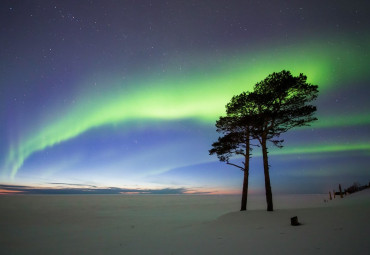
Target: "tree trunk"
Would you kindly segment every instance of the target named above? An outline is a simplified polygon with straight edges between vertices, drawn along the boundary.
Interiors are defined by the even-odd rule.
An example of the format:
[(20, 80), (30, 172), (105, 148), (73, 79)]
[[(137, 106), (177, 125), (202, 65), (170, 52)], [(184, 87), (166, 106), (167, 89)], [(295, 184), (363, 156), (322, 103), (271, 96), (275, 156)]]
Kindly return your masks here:
[(262, 147), (263, 161), (264, 171), (265, 183), (266, 197), (267, 207), (267, 211), (273, 211), (273, 206), (272, 193), (270, 181), (269, 171), (267, 146), (266, 145), (267, 139), (264, 137), (262, 137), (262, 141), (261, 145)]
[(246, 211), (247, 209), (247, 204), (248, 188), (249, 170), (250, 169), (245, 169), (244, 172), (243, 188), (242, 193), (241, 210), (239, 211)]
[(246, 153), (244, 165), (244, 171), (243, 188), (242, 193), (241, 210), (239, 211), (246, 211), (247, 209), (247, 201), (248, 193), (249, 175), (249, 161), (250, 157), (249, 153), (250, 149), (249, 130), (247, 130), (247, 134), (246, 149)]

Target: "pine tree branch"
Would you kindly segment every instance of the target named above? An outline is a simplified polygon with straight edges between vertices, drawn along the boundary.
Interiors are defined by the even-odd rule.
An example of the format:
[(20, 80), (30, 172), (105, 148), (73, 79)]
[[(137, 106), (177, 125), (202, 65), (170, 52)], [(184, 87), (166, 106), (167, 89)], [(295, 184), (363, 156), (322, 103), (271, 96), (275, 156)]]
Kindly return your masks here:
[(231, 163), (227, 161), (226, 160), (226, 164), (234, 166), (242, 170), (242, 171), (246, 170), (244, 168), (238, 165)]

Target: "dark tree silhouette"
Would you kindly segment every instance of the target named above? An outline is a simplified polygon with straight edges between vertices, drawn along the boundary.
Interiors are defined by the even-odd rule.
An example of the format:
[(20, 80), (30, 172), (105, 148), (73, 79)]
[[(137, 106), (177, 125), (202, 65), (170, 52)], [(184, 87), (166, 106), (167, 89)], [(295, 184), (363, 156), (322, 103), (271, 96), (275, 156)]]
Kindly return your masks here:
[(288, 71), (284, 70), (278, 73), (272, 73), (263, 80), (255, 85), (253, 93), (242, 93), (232, 99), (232, 106), (229, 106), (233, 113), (239, 113), (239, 116), (247, 116), (251, 114), (251, 109), (253, 109), (253, 119), (251, 132), (253, 137), (257, 139), (262, 148), (263, 161), (267, 207), (267, 211), (273, 211), (273, 206), (272, 193), (269, 173), (268, 154), (267, 141), (271, 141), (276, 147), (282, 148), (283, 140), (278, 140), (279, 136), (294, 127), (305, 126), (317, 119), (313, 116), (316, 110), (316, 106), (309, 104), (317, 98), (318, 90), (318, 86), (307, 83), (307, 77), (302, 74), (295, 77)]
[[(267, 207), (267, 211), (273, 211), (273, 202), (269, 171), (267, 141), (271, 142), (277, 147), (282, 148), (283, 140), (278, 140), (279, 136), (283, 133), (294, 127), (305, 126), (316, 119), (313, 115), (317, 108), (309, 103), (317, 98), (318, 90), (318, 86), (307, 83), (307, 77), (302, 74), (295, 77), (288, 71), (284, 70), (278, 73), (273, 73), (263, 80), (255, 85), (253, 92), (248, 93), (244, 92), (239, 95), (233, 97), (226, 107), (227, 113), (227, 117), (221, 117), (216, 123), (217, 131), (225, 135), (212, 144), (213, 148), (209, 151), (211, 155), (216, 153), (219, 159), (244, 171), (243, 193), (241, 210), (246, 210), (248, 186), (249, 166), (251, 139), (257, 139), (262, 149), (265, 184)], [(244, 157), (243, 165), (239, 165), (229, 162), (231, 156)]]
[[(251, 140), (252, 134), (251, 134), (253, 118), (252, 112), (248, 115), (242, 115), (238, 112), (233, 112), (231, 108), (233, 105), (233, 98), (230, 103), (226, 107), (227, 113), (227, 117), (220, 117), (218, 121), (216, 122), (217, 132), (224, 134), (224, 136), (218, 138), (218, 141), (212, 144), (213, 149), (209, 150), (210, 155), (216, 154), (220, 161), (226, 162), (228, 164), (236, 167), (243, 171), (244, 173), (242, 196), (241, 205), (241, 211), (245, 211), (247, 208), (249, 169), (249, 165), (251, 146)], [(231, 163), (230, 158), (234, 156), (241, 157), (245, 160), (241, 164)]]

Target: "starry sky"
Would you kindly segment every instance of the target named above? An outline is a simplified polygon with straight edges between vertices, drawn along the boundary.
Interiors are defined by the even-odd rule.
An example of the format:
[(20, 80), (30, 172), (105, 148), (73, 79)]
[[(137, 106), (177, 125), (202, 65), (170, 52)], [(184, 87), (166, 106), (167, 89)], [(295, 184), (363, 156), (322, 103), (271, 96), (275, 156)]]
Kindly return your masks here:
[[(370, 47), (370, 4), (365, 1), (266, 1), (222, 1), (218, 0), (198, 1), (127, 0), (85, 1), (5, 1), (0, 1), (0, 192), (22, 191), (26, 193), (35, 188), (43, 189), (44, 194), (58, 188), (67, 192), (86, 190), (104, 193), (160, 193), (237, 194), (241, 192), (243, 172), (218, 161), (216, 156), (209, 156), (208, 151), (218, 136), (214, 125), (218, 117), (225, 114), (225, 106), (232, 96), (252, 89), (254, 84), (273, 72), (289, 70), (295, 75), (302, 73), (308, 76), (308, 82), (319, 85), (319, 97), (316, 102), (318, 121), (311, 126), (292, 130), (284, 135), (285, 147), (281, 149), (270, 147), (271, 180), (273, 193), (325, 193), (339, 185), (348, 186), (355, 182), (366, 185), (370, 180), (369, 158), (370, 154), (370, 91), (369, 87)], [(250, 171), (250, 193), (264, 193), (262, 160), (259, 148), (254, 148)]]

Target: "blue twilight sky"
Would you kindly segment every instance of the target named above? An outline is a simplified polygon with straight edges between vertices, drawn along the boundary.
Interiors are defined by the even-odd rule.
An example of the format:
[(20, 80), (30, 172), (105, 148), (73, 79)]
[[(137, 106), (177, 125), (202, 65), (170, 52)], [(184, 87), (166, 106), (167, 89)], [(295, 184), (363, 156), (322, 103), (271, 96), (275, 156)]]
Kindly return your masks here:
[[(254, 84), (263, 79), (270, 73), (288, 69), (294, 74), (305, 73), (310, 82), (319, 85), (320, 94), (317, 102), (319, 120), (310, 127), (293, 130), (284, 135), (285, 147), (281, 150), (270, 147), (271, 180), (273, 192), (284, 193), (305, 193), (326, 192), (341, 183), (346, 187), (357, 181), (366, 185), (370, 180), (369, 158), (370, 152), (370, 92), (369, 85), (370, 5), (365, 1), (191, 1), (113, 1), (5, 1), (0, 2), (0, 123), (0, 192), (21, 191), (30, 193), (35, 186), (49, 194), (54, 189), (62, 189), (66, 193), (94, 192), (99, 193), (240, 193), (243, 173), (238, 169), (218, 162), (216, 156), (209, 156), (208, 151), (218, 136), (214, 124), (218, 117), (224, 114), (224, 107), (233, 95), (252, 89)], [(254, 148), (249, 180), (251, 192), (264, 192), (263, 171), (259, 148)]]

